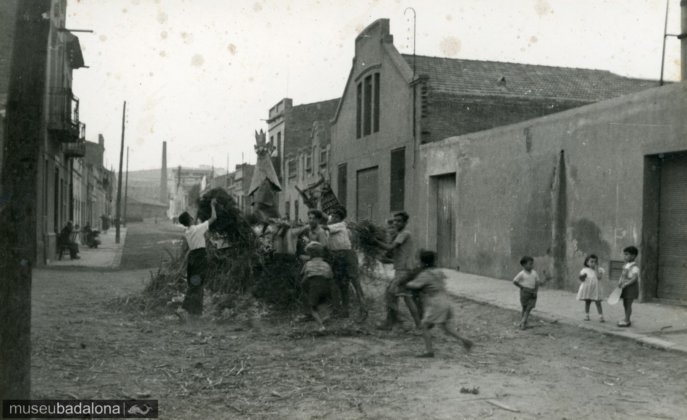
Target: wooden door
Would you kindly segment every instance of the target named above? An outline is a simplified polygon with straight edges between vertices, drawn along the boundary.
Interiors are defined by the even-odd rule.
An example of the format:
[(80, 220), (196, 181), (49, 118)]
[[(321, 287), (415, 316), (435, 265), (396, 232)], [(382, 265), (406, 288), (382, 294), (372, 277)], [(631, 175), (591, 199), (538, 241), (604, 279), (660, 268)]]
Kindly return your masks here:
[(366, 219), (374, 222), (379, 223), (378, 216), (378, 210), (379, 206), (378, 199), (379, 195), (378, 180), (378, 167), (372, 167), (357, 172), (356, 189), (357, 189), (356, 212), (356, 216), (357, 220), (361, 220)]
[(457, 264), (456, 221), (457, 208), (456, 189), (456, 178), (455, 174), (449, 174), (436, 177), (436, 221), (437, 233), (436, 231), (438, 264), (440, 267), (455, 268)]

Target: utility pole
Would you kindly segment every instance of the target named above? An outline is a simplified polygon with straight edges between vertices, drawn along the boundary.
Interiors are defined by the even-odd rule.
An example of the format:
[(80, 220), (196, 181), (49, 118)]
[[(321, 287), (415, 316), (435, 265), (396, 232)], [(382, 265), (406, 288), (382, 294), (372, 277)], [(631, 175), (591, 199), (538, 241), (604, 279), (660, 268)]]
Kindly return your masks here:
[(0, 14), (0, 26), (14, 28), (14, 38), (11, 55), (6, 121), (0, 190), (0, 270), (2, 277), (0, 284), (0, 400), (15, 399), (29, 399), (31, 395), (31, 304), (32, 266), (36, 257), (37, 239), (37, 215), (38, 179), (41, 145), (43, 138), (44, 101), (46, 88), (47, 50), (50, 26), (50, 21), (42, 18), (42, 14), (50, 8), (50, 0), (27, 0), (3, 3), (6, 13)]
[(118, 245), (120, 242), (120, 227), (121, 209), (122, 187), (123, 154), (124, 150), (125, 128), (126, 106), (126, 100), (123, 104), (122, 123), (122, 133), (121, 137), (120, 158), (119, 167), (118, 186), (116, 204), (116, 217), (115, 221), (116, 231), (116, 236), (115, 241)]
[(124, 192), (124, 199), (123, 220), (124, 226), (127, 226), (127, 213), (128, 191), (128, 186), (129, 164), (129, 146), (127, 146), (127, 150), (126, 171), (125, 187)]

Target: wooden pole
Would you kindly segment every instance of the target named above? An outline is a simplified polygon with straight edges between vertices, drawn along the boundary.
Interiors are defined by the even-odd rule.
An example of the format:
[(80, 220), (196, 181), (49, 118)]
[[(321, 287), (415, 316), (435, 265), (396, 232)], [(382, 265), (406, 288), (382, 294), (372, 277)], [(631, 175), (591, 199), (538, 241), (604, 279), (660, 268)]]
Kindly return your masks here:
[(125, 184), (124, 195), (123, 222), (124, 226), (127, 226), (127, 214), (128, 192), (128, 186), (129, 164), (129, 148), (127, 145), (127, 147), (126, 173)]
[(120, 227), (121, 209), (122, 187), (123, 154), (124, 152), (125, 130), (126, 102), (125, 100), (123, 104), (122, 123), (122, 133), (121, 137), (120, 158), (119, 167), (118, 186), (116, 204), (116, 219), (115, 217), (116, 235), (115, 241), (118, 245), (120, 242)]
[(50, 9), (50, 0), (27, 0), (8, 3), (4, 14), (0, 14), (0, 26), (14, 28), (14, 38), (11, 56), (7, 108), (4, 138), (0, 137), (3, 149), (0, 183), (0, 270), (2, 274), (0, 282), (0, 401), (10, 399), (27, 399), (31, 397), (31, 303), (32, 269), (37, 253), (37, 212), (39, 171), (45, 131), (42, 123), (45, 112), (44, 105), (50, 21), (42, 18), (42, 14)]

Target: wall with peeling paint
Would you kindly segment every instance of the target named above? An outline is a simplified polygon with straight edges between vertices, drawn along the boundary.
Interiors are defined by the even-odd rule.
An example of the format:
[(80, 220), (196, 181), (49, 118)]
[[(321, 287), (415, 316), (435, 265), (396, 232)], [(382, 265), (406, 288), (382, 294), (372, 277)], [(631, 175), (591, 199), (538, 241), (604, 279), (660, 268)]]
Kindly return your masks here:
[[(605, 266), (611, 260), (622, 260), (622, 248), (631, 245), (639, 245), (641, 264), (651, 265), (651, 255), (643, 255), (643, 217), (649, 217), (645, 212), (645, 182), (652, 172), (650, 156), (687, 150), (687, 82), (653, 89), (513, 125), (451, 138), (421, 146), (417, 180), (419, 187), (414, 212), (424, 224), (416, 227), (420, 246), (436, 248), (436, 233), (432, 223), (432, 176), (456, 172), (458, 260), (463, 271), (510, 280), (519, 270), (518, 260), (524, 255), (532, 255), (540, 270), (546, 269), (554, 275), (556, 286), (570, 290), (578, 288), (576, 276), (587, 253), (597, 253)], [(650, 273), (643, 271), (644, 281), (642, 297), (652, 297), (655, 282)]]

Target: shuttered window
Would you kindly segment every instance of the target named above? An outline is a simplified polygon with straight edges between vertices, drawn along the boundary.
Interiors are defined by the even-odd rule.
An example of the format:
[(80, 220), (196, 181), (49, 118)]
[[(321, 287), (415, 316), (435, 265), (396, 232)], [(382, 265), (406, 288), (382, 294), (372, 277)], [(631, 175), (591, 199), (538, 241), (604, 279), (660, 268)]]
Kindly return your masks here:
[(405, 168), (405, 147), (391, 151), (390, 180), (390, 211), (400, 211), (404, 209)]
[(338, 166), (337, 187), (337, 197), (340, 203), (345, 207), (347, 206), (347, 202), (346, 198), (347, 194), (347, 164), (343, 163)]

